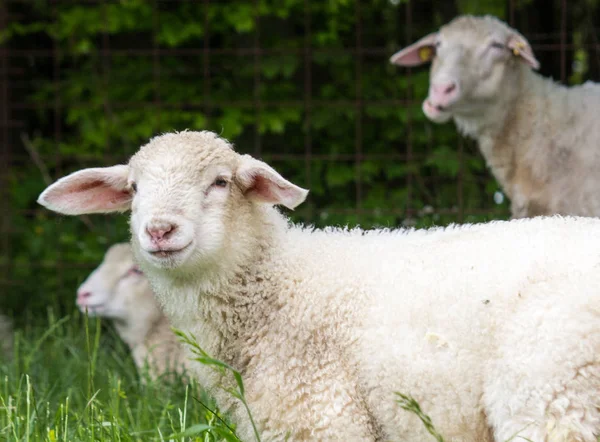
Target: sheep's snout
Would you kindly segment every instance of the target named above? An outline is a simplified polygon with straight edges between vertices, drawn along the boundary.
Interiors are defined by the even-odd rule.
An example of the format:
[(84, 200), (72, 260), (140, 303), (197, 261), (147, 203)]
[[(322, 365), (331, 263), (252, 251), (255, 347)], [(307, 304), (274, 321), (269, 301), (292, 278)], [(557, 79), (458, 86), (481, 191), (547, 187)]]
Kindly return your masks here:
[(85, 305), (87, 301), (91, 296), (93, 294), (89, 291), (80, 289), (77, 293), (77, 297), (76, 301), (78, 306), (85, 306)]
[(93, 314), (93, 308), (95, 307), (95, 303), (94, 298), (91, 291), (84, 288), (80, 288), (77, 292), (76, 304), (80, 311), (85, 313), (87, 309), (89, 314)]
[(174, 234), (177, 229), (177, 225), (167, 221), (163, 220), (153, 220), (146, 225), (146, 233), (150, 238), (151, 242), (159, 247), (163, 243), (168, 242), (170, 237)]
[(88, 287), (83, 286), (78, 289), (77, 293), (76, 304), (80, 311), (84, 313), (87, 311), (88, 315), (93, 315), (100, 311), (104, 305), (105, 301), (103, 292), (99, 293), (94, 293)]
[(183, 219), (177, 219), (161, 216), (151, 216), (141, 227), (138, 232), (138, 237), (141, 248), (152, 261), (159, 263), (168, 258), (171, 266), (174, 264), (173, 259), (178, 258), (185, 259), (186, 251), (189, 249), (193, 240), (193, 234), (194, 230), (190, 223)]
[(451, 111), (452, 107), (460, 98), (460, 86), (457, 81), (450, 79), (444, 75), (435, 79), (431, 79), (428, 96), (422, 106), (423, 111), (430, 120), (437, 123), (443, 123), (448, 121), (452, 115)]
[(452, 115), (440, 106), (436, 107), (431, 102), (428, 97), (423, 103), (422, 107), (423, 111), (428, 118), (432, 121), (436, 123), (444, 123), (449, 121)]
[(450, 80), (452, 81), (444, 81), (432, 83), (430, 87), (429, 96), (429, 101), (433, 107), (441, 111), (443, 111), (451, 105), (456, 102), (459, 96), (459, 87), (456, 81)]

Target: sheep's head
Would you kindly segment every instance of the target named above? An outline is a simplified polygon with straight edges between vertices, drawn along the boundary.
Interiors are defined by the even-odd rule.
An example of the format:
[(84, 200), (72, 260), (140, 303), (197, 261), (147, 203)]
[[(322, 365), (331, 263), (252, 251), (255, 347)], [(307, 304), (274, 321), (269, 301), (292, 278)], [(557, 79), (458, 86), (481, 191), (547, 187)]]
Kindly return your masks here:
[(238, 232), (250, 228), (246, 225), (260, 206), (280, 204), (292, 209), (304, 200), (308, 192), (289, 182), (268, 165), (249, 156), (236, 153), (228, 142), (210, 131), (168, 134), (155, 137), (132, 157), (128, 165), (82, 170), (63, 178), (47, 188), (40, 196), (39, 203), (59, 213), (76, 214), (132, 210), (130, 224), (134, 249), (139, 260), (156, 268), (178, 269), (182, 272), (205, 268), (209, 264), (217, 261), (222, 251), (239, 237)]
[(152, 320), (161, 313), (149, 287), (148, 281), (134, 262), (132, 251), (128, 243), (114, 244), (109, 248), (102, 262), (89, 276), (82, 284), (77, 291), (77, 305), (82, 312), (87, 311), (88, 315), (106, 317), (127, 322), (138, 322), (147, 318)]
[(394, 54), (390, 59), (392, 63), (402, 66), (415, 66), (431, 61), (429, 93), (423, 104), (423, 111), (430, 120), (440, 123), (445, 122), (454, 116), (479, 115), (486, 104), (499, 94), (506, 93), (502, 86), (506, 84), (507, 72), (516, 69), (522, 62), (536, 70), (539, 65), (527, 40), (518, 32), (492, 16), (479, 17), (460, 16), (441, 28), (438, 32), (427, 35), (412, 45)]

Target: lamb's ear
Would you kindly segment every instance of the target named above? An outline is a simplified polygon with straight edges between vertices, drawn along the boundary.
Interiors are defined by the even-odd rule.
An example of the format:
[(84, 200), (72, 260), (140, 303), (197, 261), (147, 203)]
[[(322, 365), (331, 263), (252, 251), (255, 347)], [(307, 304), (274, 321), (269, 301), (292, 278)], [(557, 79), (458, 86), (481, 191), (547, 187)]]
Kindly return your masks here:
[(507, 43), (507, 48), (513, 52), (514, 56), (518, 57), (527, 64), (535, 70), (539, 69), (540, 64), (534, 55), (531, 47), (528, 41), (522, 36), (520, 34), (514, 33), (509, 39)]
[(432, 60), (435, 54), (435, 43), (437, 36), (437, 31), (436, 33), (432, 33), (422, 38), (415, 43), (401, 50), (393, 55), (390, 59), (390, 63), (402, 66), (417, 66), (428, 62)]
[(132, 195), (127, 186), (129, 167), (125, 165), (118, 165), (113, 167), (84, 169), (62, 178), (44, 190), (38, 199), (38, 203), (53, 211), (68, 215), (77, 215), (91, 213), (103, 213), (123, 211), (130, 209)]
[(244, 154), (235, 174), (235, 178), (246, 197), (258, 201), (275, 205), (282, 205), (290, 209), (293, 209), (303, 202), (308, 194), (308, 190), (303, 189), (286, 180), (272, 168), (265, 163)]

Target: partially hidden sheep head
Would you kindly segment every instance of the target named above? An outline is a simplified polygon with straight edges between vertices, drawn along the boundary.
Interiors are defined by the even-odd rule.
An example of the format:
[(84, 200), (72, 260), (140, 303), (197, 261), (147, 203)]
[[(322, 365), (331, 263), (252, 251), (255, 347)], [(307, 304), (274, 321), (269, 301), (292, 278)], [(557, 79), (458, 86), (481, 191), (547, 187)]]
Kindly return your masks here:
[(478, 115), (498, 94), (507, 93), (503, 86), (507, 71), (524, 64), (534, 69), (539, 69), (539, 63), (535, 57), (529, 43), (519, 32), (492, 16), (477, 17), (471, 16), (461, 16), (448, 23), (438, 31), (424, 37), (415, 43), (394, 54), (390, 59), (391, 63), (402, 66), (415, 66), (431, 62), (429, 93), (422, 106), (425, 114), (430, 120), (439, 123), (446, 122), (454, 116)]
[(50, 186), (40, 195), (38, 202), (53, 211), (70, 215), (131, 211), (130, 225), (134, 250), (139, 261), (154, 268), (183, 273), (195, 272), (221, 260), (222, 253), (238, 238), (236, 247), (243, 247), (243, 239), (239, 240), (239, 232), (251, 229), (252, 214), (262, 210), (265, 205), (281, 205), (292, 209), (304, 201), (308, 192), (286, 180), (270, 166), (249, 156), (236, 153), (228, 142), (211, 131), (171, 133), (155, 137), (135, 154), (127, 165), (80, 170), (59, 180)]
[(106, 253), (102, 262), (88, 277), (81, 285), (77, 291), (77, 306), (82, 312), (86, 312), (91, 316), (105, 317), (129, 324), (136, 324), (142, 322), (152, 322), (160, 316), (161, 312), (150, 288), (147, 280), (135, 263), (129, 243), (118, 243), (110, 247)]

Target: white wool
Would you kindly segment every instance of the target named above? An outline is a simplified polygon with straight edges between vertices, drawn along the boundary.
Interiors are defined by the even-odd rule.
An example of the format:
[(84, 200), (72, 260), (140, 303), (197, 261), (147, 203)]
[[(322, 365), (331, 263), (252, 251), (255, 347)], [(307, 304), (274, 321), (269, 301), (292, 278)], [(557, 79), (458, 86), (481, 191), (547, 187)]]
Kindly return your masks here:
[[(432, 95), (431, 84), (440, 81), (456, 81), (460, 92), (459, 99), (442, 112), (433, 111), (424, 104), (425, 114), (434, 121), (444, 122), (452, 118), (462, 133), (475, 139), (489, 167), (511, 201), (512, 217), (525, 217), (556, 214), (586, 216), (600, 216), (600, 178), (600, 127), (597, 123), (597, 115), (600, 110), (600, 85), (590, 82), (580, 86), (566, 87), (534, 72), (524, 59), (513, 54), (510, 50), (491, 47), (494, 43), (506, 44), (512, 38), (518, 39), (533, 57), (529, 44), (519, 32), (493, 17), (461, 16), (441, 28), (435, 37), (439, 45), (431, 67), (429, 100)], [(406, 64), (393, 58), (393, 63)], [(414, 45), (401, 52), (406, 54)]]
[[(156, 136), (130, 160), (128, 181), (138, 189), (133, 197), (131, 226), (133, 250), (173, 326), (195, 334), (202, 349), (237, 368), (244, 377), (247, 399), (264, 441), (287, 440), (395, 440), (428, 441), (430, 437), (416, 417), (398, 407), (393, 392), (413, 395), (447, 441), (506, 441), (516, 433), (535, 442), (576, 440), (594, 442), (600, 433), (600, 332), (600, 220), (585, 218), (541, 218), (423, 230), (314, 229), (293, 225), (268, 202), (277, 192), (296, 204), (303, 196), (302, 189), (291, 187), (282, 177), (268, 178), (272, 171), (255, 162), (247, 176), (258, 178), (240, 183), (235, 172), (250, 163), (212, 133), (187, 133)], [(84, 214), (86, 185), (75, 195), (67, 177), (40, 196), (40, 203), (58, 208), (65, 197)], [(252, 431), (243, 407), (224, 392), (213, 389), (221, 406), (231, 406), (241, 440), (253, 440)], [(209, 367), (193, 367), (195, 375), (208, 387), (227, 382)], [(162, 240), (149, 239), (145, 226), (166, 221), (173, 223), (171, 233)]]
[[(166, 317), (161, 310), (145, 276), (138, 270), (128, 243), (119, 243), (110, 247), (106, 253), (102, 263), (92, 272), (79, 288), (78, 305), (81, 311), (94, 316), (106, 317), (112, 320), (119, 335), (130, 348), (135, 363), (141, 374), (147, 370), (151, 378), (156, 378), (172, 371), (182, 372), (189, 362), (172, 330)], [(85, 298), (81, 298), (82, 293), (88, 294)]]

